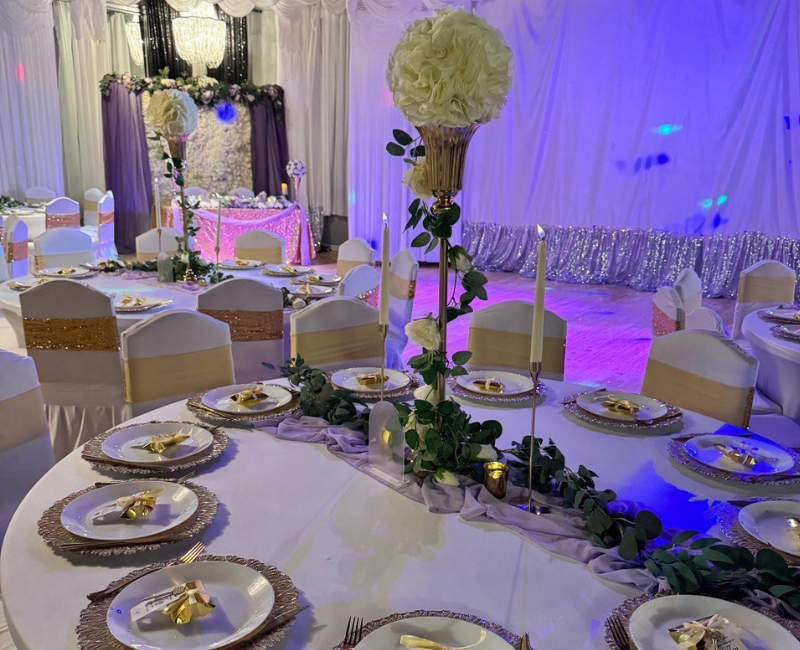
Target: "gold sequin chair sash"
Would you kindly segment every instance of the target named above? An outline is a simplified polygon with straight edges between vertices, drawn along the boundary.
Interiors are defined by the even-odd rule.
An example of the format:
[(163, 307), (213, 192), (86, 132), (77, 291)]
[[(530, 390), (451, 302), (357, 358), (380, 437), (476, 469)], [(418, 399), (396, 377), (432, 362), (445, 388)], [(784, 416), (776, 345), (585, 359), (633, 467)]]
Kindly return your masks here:
[(52, 214), (47, 213), (45, 219), (45, 228), (49, 229), (61, 227), (71, 227), (76, 228), (80, 227), (80, 213)]
[(378, 305), (380, 296), (380, 287), (376, 287), (372, 289), (362, 293), (356, 296), (356, 298), (365, 302), (378, 309)]
[(9, 263), (26, 260), (28, 256), (28, 244), (25, 240), (21, 242), (8, 242), (6, 246), (6, 261)]
[(782, 303), (793, 303), (796, 285), (795, 278), (787, 276), (778, 277), (758, 276), (742, 273), (739, 278), (737, 297), (737, 302), (744, 303), (750, 303), (773, 302), (777, 304)]
[(372, 265), (370, 262), (362, 260), (354, 260), (338, 259), (336, 269), (336, 274), (343, 278), (352, 268), (363, 265)]
[(257, 260), (262, 263), (267, 264), (282, 264), (284, 261), (281, 247), (264, 248), (246, 247), (236, 246), (234, 254), (236, 258), (240, 259)]
[[(525, 333), (490, 329), (486, 328), (469, 327), (468, 351), (473, 352), (468, 364), (476, 366), (499, 366), (511, 368), (517, 368), (528, 371), (530, 363), (531, 334)], [(565, 364), (566, 340), (562, 338), (545, 336), (543, 352), (543, 372), (556, 375), (563, 375)]]
[(98, 218), (98, 223), (100, 226), (112, 224), (114, 223), (114, 212), (112, 209), (111, 211), (103, 212), (99, 213)]
[(376, 322), (364, 325), (310, 332), (291, 333), (291, 357), (302, 356), (308, 365), (337, 363), (346, 361), (380, 357), (383, 349)]
[(655, 336), (661, 336), (685, 329), (685, 321), (682, 308), (678, 310), (678, 319), (673, 319), (655, 304), (653, 304), (652, 325), (652, 331)]
[(414, 299), (415, 295), (417, 281), (406, 279), (390, 271), (389, 278), (389, 292), (391, 296), (401, 300), (409, 301)]
[(277, 340), (283, 339), (283, 310), (265, 311), (225, 310), (203, 309), (198, 311), (228, 324), (230, 329), (232, 343)]
[(26, 348), (30, 350), (120, 350), (120, 343), (115, 319), (112, 315), (87, 318), (23, 318), (23, 326)]

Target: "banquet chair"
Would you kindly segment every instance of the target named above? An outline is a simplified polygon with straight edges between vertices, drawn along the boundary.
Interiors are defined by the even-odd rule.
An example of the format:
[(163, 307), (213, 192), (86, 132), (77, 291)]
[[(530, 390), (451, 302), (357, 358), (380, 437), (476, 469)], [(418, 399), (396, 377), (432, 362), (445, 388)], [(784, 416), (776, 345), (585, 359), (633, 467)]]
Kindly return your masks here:
[(45, 206), (45, 226), (46, 230), (63, 227), (76, 228), (80, 228), (81, 224), (80, 215), (80, 207), (77, 202), (67, 197), (60, 197), (48, 202)]
[(34, 360), (0, 349), (0, 451), (0, 495), (0, 546), (11, 518), (14, 512), (33, 485), (54, 465), (53, 451), (44, 403)]
[(351, 298), (335, 296), (316, 303), (292, 314), (290, 323), (291, 357), (301, 356), (308, 365), (324, 370), (333, 370), (361, 366), (380, 366), (382, 354), (382, 344), (378, 331), (378, 310), (362, 301)]
[[(533, 303), (517, 300), (511, 300), (494, 304), (473, 313), (470, 320), (468, 346), (472, 356), (465, 367), (469, 370), (482, 370), (486, 369), (528, 373), (530, 364), (531, 335), (533, 320)], [(545, 309), (544, 322), (543, 377), (562, 380), (564, 373), (567, 332), (567, 322), (553, 312)]]
[(360, 265), (349, 270), (342, 279), (336, 289), (336, 295), (359, 299), (377, 308), (379, 304), (379, 296), (380, 274), (372, 266)]
[(56, 228), (47, 231), (34, 240), (34, 256), (36, 270), (55, 267), (71, 266), (86, 263), (91, 263), (96, 260), (90, 236), (75, 228)]
[(256, 260), (265, 264), (282, 264), (285, 260), (285, 242), (281, 237), (265, 230), (251, 230), (238, 235), (234, 242), (234, 256), (239, 259), (247, 259)]
[(231, 336), (228, 324), (207, 315), (187, 310), (170, 310), (140, 321), (122, 333), (122, 349), (126, 397), (134, 416), (157, 408), (202, 391), (234, 383), (231, 350)]
[(658, 337), (685, 329), (685, 309), (678, 293), (673, 287), (665, 286), (659, 288), (653, 296), (652, 327), (653, 337)]
[(25, 291), (20, 297), (25, 345), (29, 356), (35, 361), (47, 410), (55, 456), (59, 460), (92, 437), (125, 420), (128, 416), (125, 406), (120, 342), (111, 296), (81, 283), (65, 279), (55, 279)]
[(791, 304), (795, 301), (796, 278), (795, 271), (783, 263), (772, 260), (762, 260), (745, 269), (740, 273), (734, 313), (733, 330), (733, 338), (739, 340), (742, 336), (742, 322), (747, 315), (762, 308), (772, 307), (779, 304)]
[(234, 278), (212, 287), (198, 296), (198, 311), (228, 324), (230, 328), (234, 373), (237, 384), (279, 376), (278, 372), (270, 372), (261, 362), (267, 362), (279, 367), (285, 361), (283, 321), (283, 294), (281, 290), (251, 278)]
[[(141, 262), (151, 261), (156, 258), (159, 252), (159, 241), (158, 230), (154, 228), (143, 233), (135, 238), (136, 256), (137, 260)], [(178, 239), (182, 235), (178, 230), (170, 227), (163, 227), (161, 234), (161, 243), (160, 250), (171, 256), (177, 252), (178, 244)]]
[(98, 226), (98, 207), (99, 201), (103, 198), (104, 194), (99, 188), (91, 188), (84, 193), (83, 210), (83, 220), (84, 226)]
[(366, 241), (360, 238), (350, 238), (339, 246), (337, 259), (336, 274), (343, 278), (349, 270), (360, 265), (368, 265), (372, 266), (374, 264), (375, 252)]
[(700, 278), (693, 268), (685, 268), (679, 274), (673, 286), (682, 302), (685, 314), (689, 314), (702, 306), (702, 283)]
[(685, 329), (700, 329), (718, 332), (726, 336), (729, 335), (726, 327), (720, 315), (714, 310), (707, 307), (699, 307), (687, 314), (685, 321)]
[(113, 195), (107, 194), (102, 196), (96, 204), (99, 212), (94, 213), (94, 225), (84, 225), (80, 230), (92, 238), (96, 259), (116, 259), (118, 255), (115, 243), (115, 208)]
[(241, 197), (246, 198), (254, 198), (255, 196), (253, 190), (248, 188), (242, 187), (233, 188), (232, 195)]
[(663, 400), (675, 406), (700, 413), (737, 426), (747, 428), (751, 416), (758, 366), (758, 361), (748, 354), (731, 339), (719, 333), (706, 330), (684, 330), (653, 339), (648, 359), (641, 391), (645, 395)]
[(11, 279), (28, 275), (28, 228), (26, 223), (16, 215), (12, 215), (5, 220), (3, 235), (3, 256), (8, 269), (8, 274)]
[(202, 198), (207, 198), (208, 194), (208, 190), (200, 187), (193, 186), (185, 189), (183, 193), (187, 196), (198, 196)]
[(390, 265), (389, 282), (389, 331), (386, 343), (387, 351), (387, 367), (398, 369), (403, 367), (402, 355), (408, 340), (405, 331), (405, 327), (411, 320), (419, 268), (419, 264), (414, 258), (409, 249), (402, 249), (392, 257)]
[(25, 201), (30, 204), (43, 204), (56, 198), (56, 192), (45, 187), (39, 186), (29, 187), (25, 192)]

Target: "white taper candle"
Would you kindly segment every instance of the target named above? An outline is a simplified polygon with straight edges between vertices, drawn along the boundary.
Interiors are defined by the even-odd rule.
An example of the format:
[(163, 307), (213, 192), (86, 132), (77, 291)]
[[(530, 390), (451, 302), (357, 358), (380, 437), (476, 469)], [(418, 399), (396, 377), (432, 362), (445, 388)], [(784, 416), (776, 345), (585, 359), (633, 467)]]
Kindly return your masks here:
[(545, 240), (545, 232), (537, 223), (537, 230), (539, 238), (537, 267), (531, 341), (530, 363), (541, 362), (543, 358), (544, 330), (544, 309), (545, 287), (547, 255), (547, 248)]
[(385, 213), (383, 213), (383, 232), (382, 245), (381, 268), (380, 293), (379, 325), (388, 325), (389, 319), (389, 281), (390, 253), (389, 230), (388, 219)]

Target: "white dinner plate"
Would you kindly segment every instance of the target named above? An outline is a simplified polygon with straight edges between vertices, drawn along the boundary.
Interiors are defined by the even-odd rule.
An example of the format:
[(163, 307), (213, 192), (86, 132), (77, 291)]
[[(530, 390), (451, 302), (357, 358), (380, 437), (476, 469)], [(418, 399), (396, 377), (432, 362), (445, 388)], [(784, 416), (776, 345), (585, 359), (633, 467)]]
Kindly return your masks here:
[(356, 650), (391, 650), (400, 649), (399, 640), (402, 635), (411, 635), (428, 639), (445, 646), (460, 647), (478, 643), (485, 634), (484, 639), (474, 650), (510, 650), (514, 647), (497, 635), (473, 623), (456, 619), (441, 617), (425, 617), (421, 616), (397, 621), (381, 627), (369, 634), (356, 646)]
[[(46, 268), (36, 272), (35, 275), (42, 277), (65, 278), (78, 278), (93, 275), (94, 271), (87, 268), (76, 266), (66, 266), (62, 267), (56, 267)], [(67, 273), (61, 273), (61, 271), (71, 271)]]
[[(331, 381), (335, 386), (357, 392), (380, 392), (381, 386), (378, 384), (366, 386), (358, 383), (357, 378), (359, 374), (365, 374), (380, 373), (381, 369), (377, 367), (357, 367), (334, 372), (331, 376)], [(411, 380), (409, 376), (404, 373), (395, 370), (385, 369), (383, 374), (388, 378), (383, 387), (386, 392), (403, 388), (409, 384)]]
[[(174, 482), (162, 481), (139, 481), (135, 480), (109, 484), (86, 493), (69, 502), (61, 513), (61, 523), (69, 532), (87, 539), (106, 541), (128, 541), (162, 533), (176, 527), (190, 518), (197, 510), (199, 503), (197, 495), (190, 489)], [(92, 520), (104, 507), (111, 504), (119, 498), (158, 488), (164, 489), (157, 497), (154, 509), (147, 516), (133, 520), (122, 519), (108, 523), (97, 523)]]
[(302, 284), (299, 286), (295, 286), (290, 289), (291, 293), (297, 296), (308, 298), (321, 298), (329, 295), (334, 292), (334, 288), (329, 286), (310, 285)]
[[(124, 296), (119, 296), (114, 305), (116, 312), (126, 313), (129, 312), (140, 312), (149, 311), (170, 304), (171, 300), (160, 299), (144, 297), (134, 295), (130, 297), (134, 299), (126, 304)], [(140, 303), (135, 300), (140, 298)]]
[(250, 270), (262, 267), (263, 265), (261, 261), (249, 259), (237, 259), (235, 260), (229, 259), (220, 262), (219, 267), (226, 270)]
[[(669, 408), (660, 401), (653, 398), (634, 393), (610, 391), (596, 391), (578, 396), (575, 403), (585, 411), (602, 418), (626, 422), (630, 422), (643, 419), (649, 420), (659, 418), (667, 414)], [(608, 398), (615, 398), (619, 400), (626, 400), (640, 407), (635, 415), (614, 411), (602, 405)]]
[[(190, 458), (200, 453), (213, 444), (213, 435), (209, 430), (198, 425), (185, 423), (165, 422), (157, 422), (131, 426), (117, 431), (104, 440), (101, 449), (109, 458), (132, 462), (144, 465), (156, 465), (181, 459)], [(188, 434), (190, 438), (169, 447), (161, 454), (152, 453), (140, 447), (148, 443), (153, 435), (163, 436), (178, 432)]]
[(791, 555), (800, 556), (800, 531), (794, 532), (786, 520), (787, 515), (800, 520), (800, 502), (792, 501), (762, 501), (749, 504), (738, 512), (738, 519), (743, 528), (752, 536), (762, 542)]
[[(256, 382), (255, 383), (231, 385), (211, 390), (205, 393), (202, 398), (202, 404), (211, 409), (225, 413), (234, 414), (250, 414), (267, 413), (283, 406), (293, 399), (291, 392), (285, 388), (272, 384), (263, 384)], [(252, 406), (243, 405), (233, 401), (232, 396), (243, 390), (252, 389), (259, 386), (268, 397)]]
[[(745, 475), (770, 475), (789, 471), (794, 465), (794, 459), (787, 451), (769, 442), (734, 436), (713, 434), (694, 437), (685, 443), (686, 452), (696, 460), (711, 467), (736, 474)], [(714, 444), (723, 444), (736, 447), (753, 456), (758, 462), (750, 468), (728, 458), (719, 450), (714, 448)]]
[(710, 597), (690, 595), (675, 595), (654, 599), (645, 603), (636, 609), (630, 620), (630, 630), (632, 639), (639, 650), (676, 650), (677, 646), (670, 636), (668, 630), (681, 625), (686, 622), (718, 614), (741, 627), (743, 631), (742, 640), (750, 650), (798, 650), (800, 643), (789, 631), (765, 616), (741, 605)]
[(342, 279), (341, 277), (335, 274), (311, 273), (300, 278), (301, 281), (313, 285), (330, 286), (334, 286), (340, 283)]
[[(274, 607), (275, 597), (273, 588), (265, 576), (251, 568), (230, 562), (218, 561), (205, 561), (188, 564), (176, 564), (143, 576), (126, 587), (114, 598), (108, 610), (107, 623), (110, 632), (124, 646), (141, 650), (213, 650), (235, 642), (248, 634), (264, 621)], [(215, 607), (208, 615), (177, 626), (164, 613), (155, 612), (136, 622), (130, 621), (130, 610), (143, 599), (176, 586), (194, 580), (201, 580)]]
[[(531, 378), (517, 373), (487, 370), (478, 370), (469, 372), (465, 375), (456, 377), (456, 383), (462, 388), (471, 392), (483, 395), (517, 395), (533, 390), (533, 383)], [(489, 378), (493, 378), (502, 382), (504, 385), (503, 391), (490, 391), (475, 385), (475, 380), (485, 380)]]
[(312, 267), (307, 266), (279, 265), (271, 264), (262, 269), (262, 274), (289, 277), (301, 276), (312, 272), (313, 271)]

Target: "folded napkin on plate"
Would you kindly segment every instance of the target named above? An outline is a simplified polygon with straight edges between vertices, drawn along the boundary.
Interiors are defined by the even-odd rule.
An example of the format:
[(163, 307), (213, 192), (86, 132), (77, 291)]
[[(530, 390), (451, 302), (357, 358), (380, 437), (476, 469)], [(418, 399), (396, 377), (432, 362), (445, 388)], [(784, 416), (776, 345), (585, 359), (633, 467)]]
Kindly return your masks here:
[(189, 438), (189, 434), (178, 432), (167, 435), (157, 435), (151, 436), (149, 442), (139, 447), (140, 448), (155, 454), (161, 454), (168, 448), (172, 446), (177, 445)]
[(231, 396), (231, 400), (238, 404), (245, 406), (253, 406), (268, 399), (269, 397), (263, 390), (261, 387), (253, 387), (255, 388), (242, 390)]
[(435, 650), (468, 650), (477, 646), (485, 640), (486, 636), (486, 631), (481, 629), (480, 637), (477, 642), (466, 646), (455, 647), (442, 645), (434, 641), (427, 639), (411, 635), (402, 635), (400, 638), (400, 644), (407, 648), (414, 650), (416, 649)]
[(310, 282), (318, 282), (322, 280), (322, 278), (320, 275), (312, 274), (313, 275), (308, 275), (304, 277)]
[(70, 275), (75, 273), (75, 269), (70, 267), (66, 267), (59, 269), (57, 272), (58, 275)]
[(758, 463), (758, 459), (740, 447), (720, 443), (716, 443), (712, 446), (724, 456), (732, 461), (747, 467), (751, 467)]
[(282, 265), (278, 267), (281, 270), (288, 273), (292, 273), (296, 272), (295, 268), (289, 265)]
[(123, 298), (120, 304), (123, 306), (142, 306), (145, 302), (145, 298), (141, 297), (135, 297), (127, 295), (123, 295)]
[(504, 388), (504, 383), (493, 377), (475, 379), (472, 384), (477, 388), (488, 391), (495, 392), (502, 392)]
[(156, 611), (160, 611), (166, 615), (177, 625), (183, 625), (194, 619), (206, 616), (216, 607), (201, 580), (194, 580), (155, 594), (144, 599), (131, 609), (131, 622), (137, 621)]
[(359, 385), (367, 386), (383, 384), (388, 380), (388, 377), (378, 372), (371, 373), (362, 373), (357, 375), (356, 380)]
[(642, 408), (628, 400), (620, 399), (613, 396), (608, 396), (602, 403), (603, 406), (609, 410), (633, 416)]
[(142, 491), (132, 495), (121, 497), (114, 502), (106, 506), (92, 517), (94, 523), (111, 523), (120, 519), (133, 521), (145, 517), (152, 512), (156, 503), (157, 496), (163, 492), (163, 488), (157, 488), (155, 489)]
[(670, 636), (682, 650), (748, 650), (741, 640), (741, 628), (718, 614), (695, 621), (687, 622), (680, 626), (669, 630)]

